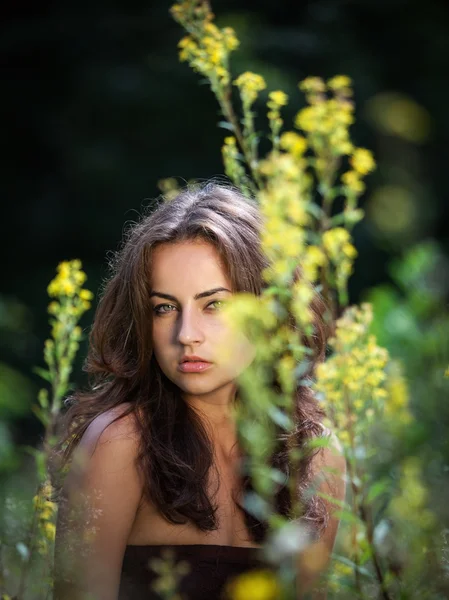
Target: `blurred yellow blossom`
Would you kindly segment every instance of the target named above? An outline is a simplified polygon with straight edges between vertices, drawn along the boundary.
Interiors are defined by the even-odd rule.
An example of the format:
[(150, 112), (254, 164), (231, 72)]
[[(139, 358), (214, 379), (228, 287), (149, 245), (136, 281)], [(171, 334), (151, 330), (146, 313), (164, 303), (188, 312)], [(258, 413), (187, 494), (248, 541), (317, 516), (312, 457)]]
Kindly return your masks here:
[(278, 600), (280, 593), (280, 586), (274, 573), (268, 570), (255, 570), (239, 575), (228, 583), (227, 588), (230, 600)]
[(322, 93), (326, 92), (326, 83), (320, 78), (311, 76), (306, 78), (299, 83), (299, 89), (304, 92), (308, 93), (312, 92), (313, 93)]
[[(386, 368), (389, 358), (388, 351), (376, 344), (375, 336), (369, 333), (369, 327), (372, 320), (372, 307), (367, 303), (363, 303), (360, 307), (354, 306), (348, 308), (337, 322), (335, 336), (328, 341), (334, 352), (332, 356), (317, 366), (315, 390), (323, 394), (332, 411), (334, 422), (338, 424), (339, 433), (352, 426), (351, 415), (356, 414), (355, 428), (360, 429), (363, 425), (362, 415), (369, 418), (382, 413), (383, 409), (380, 403), (387, 395), (385, 388), (387, 384)], [(374, 410), (370, 415), (365, 414), (368, 409)], [(375, 393), (382, 390), (383, 394)]]
[(328, 80), (327, 84), (329, 88), (335, 91), (346, 90), (350, 89), (352, 86), (352, 82), (351, 78), (345, 75), (337, 75)]
[(288, 101), (288, 95), (282, 91), (278, 90), (277, 91), (273, 91), (269, 93), (269, 101), (278, 106), (283, 106), (287, 105)]
[[(178, 44), (180, 60), (188, 62), (192, 69), (204, 75), (210, 80), (212, 88), (215, 92), (219, 92), (220, 87), (227, 86), (230, 80), (230, 76), (228, 66), (229, 54), (237, 48), (239, 43), (234, 31), (231, 27), (219, 28), (212, 22), (213, 15), (207, 3), (192, 2), (187, 0), (172, 6), (170, 10), (174, 19), (187, 28), (189, 34), (180, 40)], [(194, 26), (189, 25), (193, 22)]]
[(314, 245), (310, 245), (306, 247), (304, 256), (301, 265), (304, 275), (308, 280), (312, 282), (316, 280), (318, 276), (318, 272), (319, 268), (324, 266), (327, 262), (327, 258), (321, 247)]
[(307, 149), (307, 142), (306, 138), (292, 131), (283, 132), (280, 138), (280, 147), (284, 150), (289, 152), (296, 157), (300, 157), (304, 154)]
[(341, 179), (343, 184), (353, 192), (357, 194), (361, 194), (365, 189), (365, 184), (361, 181), (360, 176), (356, 171), (350, 171), (346, 172), (342, 174)]
[(40, 535), (38, 542), (38, 550), (40, 554), (45, 555), (49, 554), (50, 550), (50, 543), (54, 542), (56, 529), (55, 521), (57, 510), (57, 504), (48, 499), (51, 497), (53, 488), (47, 480), (39, 489), (33, 500), (34, 509), (36, 510), (37, 525)]
[(365, 175), (369, 173), (374, 170), (375, 166), (375, 162), (373, 157), (372, 152), (364, 148), (356, 148), (353, 153), (349, 160), (350, 163), (355, 171), (361, 175)]
[(257, 97), (259, 92), (266, 88), (265, 80), (258, 74), (247, 71), (238, 76), (233, 83), (239, 88), (243, 103), (249, 106), (253, 104)]

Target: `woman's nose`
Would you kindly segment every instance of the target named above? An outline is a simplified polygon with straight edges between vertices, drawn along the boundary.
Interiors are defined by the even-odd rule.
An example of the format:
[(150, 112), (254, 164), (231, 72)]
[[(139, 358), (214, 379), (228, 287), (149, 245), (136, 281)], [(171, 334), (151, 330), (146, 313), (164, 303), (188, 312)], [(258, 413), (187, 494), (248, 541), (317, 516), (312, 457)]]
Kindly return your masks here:
[(203, 339), (203, 332), (201, 328), (200, 320), (193, 310), (184, 310), (181, 315), (180, 319), (178, 337), (178, 342), (184, 345), (195, 342), (201, 342)]

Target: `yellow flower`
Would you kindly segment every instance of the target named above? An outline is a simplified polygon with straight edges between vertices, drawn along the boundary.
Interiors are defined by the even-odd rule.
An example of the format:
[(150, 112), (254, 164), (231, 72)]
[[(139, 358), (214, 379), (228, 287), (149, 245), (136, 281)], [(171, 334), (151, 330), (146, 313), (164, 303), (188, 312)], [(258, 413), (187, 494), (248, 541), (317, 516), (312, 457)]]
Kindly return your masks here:
[(287, 131), (282, 134), (280, 138), (280, 147), (284, 150), (288, 151), (292, 154), (297, 157), (301, 157), (305, 152), (307, 148), (307, 140), (302, 136), (296, 133), (291, 131)]
[(345, 75), (338, 75), (328, 80), (327, 84), (329, 88), (335, 91), (345, 90), (352, 86), (352, 82), (351, 78)]
[(308, 77), (299, 83), (299, 89), (305, 92), (320, 93), (324, 93), (326, 90), (326, 85), (322, 79), (318, 77)]
[(62, 262), (58, 265), (57, 270), (61, 278), (68, 278), (70, 275), (70, 266), (69, 262), (65, 261), (63, 262)]
[(300, 129), (304, 131), (309, 132), (320, 131), (322, 126), (322, 116), (321, 111), (318, 110), (318, 106), (308, 106), (299, 111), (295, 119), (295, 126)]
[(232, 600), (278, 600), (280, 593), (280, 587), (275, 575), (271, 571), (265, 570), (255, 570), (240, 575), (231, 581), (228, 586)]
[(81, 289), (83, 290), (80, 290), (79, 295), (82, 300), (84, 300), (88, 301), (93, 299), (93, 293), (89, 290), (85, 289)]
[(62, 293), (68, 296), (73, 296), (76, 290), (74, 283), (68, 279), (63, 279), (65, 280), (60, 281), (60, 289)]
[(349, 161), (354, 170), (361, 175), (365, 175), (369, 173), (375, 169), (375, 162), (372, 153), (368, 150), (364, 148), (356, 148), (352, 156)]
[(243, 73), (232, 82), (239, 88), (244, 103), (251, 105), (256, 99), (259, 92), (266, 88), (265, 80), (258, 74), (248, 71)]
[(44, 528), (44, 532), (46, 537), (49, 541), (53, 541), (55, 538), (56, 527), (55, 524), (50, 522), (46, 521), (43, 528)]
[(48, 306), (48, 313), (51, 314), (55, 315), (57, 313), (60, 306), (57, 302), (53, 301)]
[(228, 51), (232, 51), (236, 49), (239, 45), (240, 43), (235, 34), (235, 31), (230, 27), (225, 27), (222, 31), (224, 37), (224, 41), (226, 48)]
[(80, 270), (78, 270), (73, 273), (73, 278), (75, 282), (77, 285), (81, 285), (85, 282), (87, 278), (86, 274), (82, 271)]
[(359, 174), (355, 171), (347, 171), (340, 177), (343, 183), (349, 190), (358, 194), (362, 193), (364, 191), (365, 187), (364, 183), (360, 179)]
[(340, 252), (341, 247), (345, 244), (349, 243), (350, 237), (350, 233), (345, 229), (341, 227), (336, 227), (325, 232), (322, 237), (324, 246), (327, 251), (331, 257), (336, 257)]
[(324, 252), (319, 246), (309, 245), (306, 249), (304, 258), (302, 264), (302, 269), (305, 277), (310, 281), (314, 281), (317, 279), (319, 266), (320, 267), (324, 266), (327, 260), (327, 258)]
[(277, 106), (283, 106), (287, 105), (288, 101), (288, 95), (283, 92), (284, 91), (276, 90), (278, 91), (273, 91), (269, 93), (269, 99)]

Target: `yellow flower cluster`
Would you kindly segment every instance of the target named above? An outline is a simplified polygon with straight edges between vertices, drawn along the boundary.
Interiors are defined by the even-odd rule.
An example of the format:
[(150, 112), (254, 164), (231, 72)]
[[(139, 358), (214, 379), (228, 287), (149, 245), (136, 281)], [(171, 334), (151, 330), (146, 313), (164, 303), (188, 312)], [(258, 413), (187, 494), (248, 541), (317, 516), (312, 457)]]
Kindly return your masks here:
[(275, 600), (279, 598), (281, 592), (279, 584), (274, 573), (269, 570), (255, 570), (239, 575), (228, 583), (227, 590), (228, 597), (232, 600)]
[[(312, 77), (304, 80), (299, 84), (300, 89), (305, 92), (309, 105), (298, 112), (295, 119), (296, 127), (307, 133), (312, 147), (318, 155), (325, 149), (329, 149), (336, 156), (351, 154), (353, 147), (349, 135), (349, 127), (354, 121), (354, 105), (348, 98), (348, 93), (343, 94), (341, 89), (335, 86), (335, 81), (331, 80), (326, 84), (323, 80), (317, 77)], [(329, 98), (325, 95), (329, 90), (335, 95)]]
[(267, 116), (268, 118), (272, 136), (273, 147), (277, 149), (279, 141), (279, 133), (283, 125), (283, 121), (280, 115), (280, 108), (288, 104), (288, 96), (283, 91), (277, 90), (269, 93), (269, 98), (267, 103), (268, 111)]
[(297, 158), (301, 158), (307, 150), (307, 141), (305, 137), (301, 136), (295, 132), (287, 131), (282, 134), (280, 138), (280, 148), (290, 153)]
[(259, 193), (259, 200), (262, 212), (266, 219), (262, 234), (262, 246), (265, 253), (272, 262), (272, 267), (267, 275), (273, 284), (277, 279), (278, 283), (286, 284), (293, 268), (299, 264), (305, 243), (305, 232), (304, 228), (310, 221), (310, 216), (307, 211), (306, 197), (303, 192), (305, 188), (305, 183), (301, 178), (289, 180), (286, 174), (290, 173), (294, 176), (298, 176), (299, 172), (291, 156), (280, 154), (277, 158), (273, 158), (270, 166), (274, 170), (264, 190)]
[[(57, 268), (57, 275), (50, 283), (47, 289), (49, 296), (58, 299), (62, 304), (65, 300), (70, 299), (74, 310), (80, 314), (91, 307), (90, 301), (94, 298), (92, 292), (82, 287), (87, 278), (86, 274), (82, 270), (82, 265), (80, 260), (74, 260), (70, 261), (65, 261), (60, 263)], [(57, 314), (62, 306), (56, 302), (52, 302), (48, 309), (50, 314)], [(77, 298), (81, 302), (76, 302)]]
[(337, 75), (330, 79), (327, 83), (328, 88), (336, 92), (340, 92), (347, 96), (352, 95), (352, 88), (351, 90), (352, 83), (352, 79), (345, 75)]
[(247, 71), (238, 76), (233, 82), (239, 89), (244, 106), (250, 107), (253, 104), (257, 97), (259, 92), (266, 88), (266, 83), (262, 76), (258, 74)]
[(319, 269), (327, 264), (327, 258), (326, 254), (321, 247), (312, 244), (307, 246), (305, 249), (304, 255), (301, 264), (302, 270), (306, 279), (311, 282), (315, 282), (318, 278)]
[(356, 172), (361, 175), (366, 175), (375, 169), (375, 162), (372, 153), (368, 149), (362, 148), (356, 148), (353, 153), (353, 154), (349, 160), (350, 163), (353, 167)]
[(336, 227), (325, 232), (322, 237), (323, 246), (331, 262), (335, 268), (337, 289), (341, 291), (345, 290), (347, 282), (353, 270), (353, 260), (358, 255), (357, 251), (351, 242), (351, 235), (347, 229), (340, 227)]
[(218, 91), (219, 87), (228, 85), (230, 80), (228, 65), (229, 54), (238, 47), (239, 43), (234, 31), (230, 26), (220, 29), (212, 22), (214, 16), (207, 2), (200, 0), (186, 0), (172, 6), (170, 11), (175, 20), (181, 24), (190, 33), (177, 44), (180, 50), (179, 55), (180, 60), (188, 62), (192, 69), (206, 76), (210, 81), (214, 91)]
[(385, 370), (389, 357), (387, 349), (377, 346), (375, 336), (369, 333), (369, 327), (372, 320), (372, 306), (364, 302), (360, 307), (354, 306), (348, 308), (336, 324), (336, 335), (328, 341), (334, 352), (332, 356), (317, 366), (315, 390), (323, 395), (333, 417), (333, 421), (337, 426), (343, 442), (347, 441), (348, 430), (353, 423), (355, 428), (359, 428), (362, 424), (360, 417), (373, 418), (376, 413), (380, 415), (380, 402), (385, 400), (388, 394), (385, 388), (386, 376)]
[[(68, 376), (71, 371), (71, 363), (76, 353), (82, 334), (81, 328), (77, 324), (84, 312), (90, 308), (93, 295), (91, 291), (82, 287), (87, 277), (82, 270), (82, 264), (80, 260), (62, 261), (57, 268), (57, 275), (50, 283), (47, 289), (49, 296), (55, 298), (48, 306), (48, 311), (51, 316), (50, 323), (52, 327), (52, 339), (45, 340), (44, 357), (46, 362), (50, 369), (49, 374), (59, 380), (59, 389), (63, 388), (63, 381), (67, 380)], [(56, 377), (56, 372), (59, 368), (62, 372)]]
[(47, 481), (33, 498), (33, 503), (36, 513), (39, 532), (41, 534), (38, 541), (38, 550), (40, 554), (44, 555), (48, 554), (51, 544), (54, 540), (56, 531), (55, 520), (58, 505), (50, 500), (52, 493), (52, 485)]
[(340, 177), (343, 184), (347, 189), (346, 191), (357, 195), (361, 193), (365, 190), (365, 186), (361, 179), (361, 178), (374, 170), (376, 165), (372, 153), (368, 150), (364, 148), (355, 148), (349, 160), (352, 170), (346, 172)]
[(298, 324), (306, 330), (313, 320), (313, 313), (310, 307), (310, 304), (316, 293), (311, 283), (304, 278), (301, 278), (292, 286), (292, 293), (291, 310)]
[(279, 107), (286, 106), (288, 102), (288, 95), (282, 91), (278, 90), (269, 93), (269, 106), (274, 108), (275, 107)]
[(326, 91), (326, 85), (324, 81), (320, 78), (311, 76), (312, 77), (308, 77), (299, 83), (299, 89), (309, 95), (316, 96), (314, 95), (324, 94)]

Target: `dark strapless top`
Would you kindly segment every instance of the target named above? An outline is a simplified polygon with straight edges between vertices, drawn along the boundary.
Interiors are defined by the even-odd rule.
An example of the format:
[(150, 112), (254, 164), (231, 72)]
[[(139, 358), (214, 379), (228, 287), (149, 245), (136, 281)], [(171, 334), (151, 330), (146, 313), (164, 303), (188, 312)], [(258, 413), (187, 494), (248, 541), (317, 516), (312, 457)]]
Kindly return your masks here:
[(122, 569), (120, 585), (119, 600), (161, 600), (162, 596), (152, 589), (152, 583), (160, 577), (151, 567), (149, 563), (151, 559), (164, 557), (164, 550), (169, 549), (173, 551), (173, 562), (186, 561), (189, 565), (190, 571), (180, 578), (177, 589), (181, 596), (182, 600), (226, 600), (226, 583), (234, 577), (245, 572), (262, 568), (271, 569), (270, 565), (263, 560), (260, 548), (197, 544), (195, 545), (128, 545), (125, 551)]

